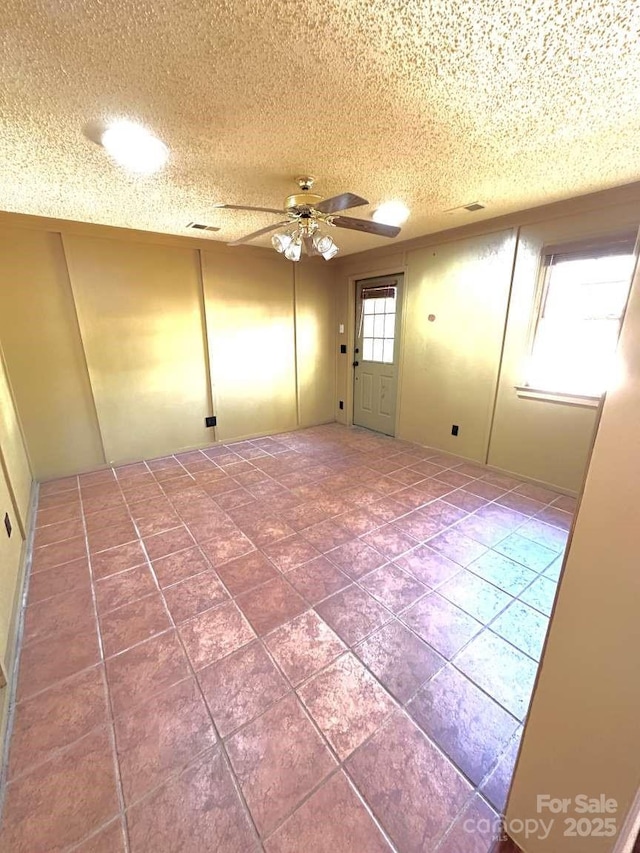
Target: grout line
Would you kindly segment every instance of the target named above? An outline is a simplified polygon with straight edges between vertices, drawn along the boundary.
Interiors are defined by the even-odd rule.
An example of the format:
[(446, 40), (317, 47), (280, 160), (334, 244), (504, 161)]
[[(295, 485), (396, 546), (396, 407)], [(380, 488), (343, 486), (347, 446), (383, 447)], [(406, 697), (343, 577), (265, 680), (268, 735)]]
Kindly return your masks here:
[(106, 692), (109, 741), (110, 741), (117, 795), (123, 828), (123, 840), (125, 853), (129, 853), (130, 847), (127, 828), (122, 819), (124, 815), (124, 796), (116, 743), (113, 707), (111, 699), (111, 693), (107, 680), (106, 667), (101, 626), (99, 619), (93, 571), (92, 556), (90, 552), (88, 534), (84, 512), (82, 489), (80, 487), (80, 503), (85, 540), (85, 545), (90, 576), (91, 594), (95, 626), (99, 647), (103, 686)]

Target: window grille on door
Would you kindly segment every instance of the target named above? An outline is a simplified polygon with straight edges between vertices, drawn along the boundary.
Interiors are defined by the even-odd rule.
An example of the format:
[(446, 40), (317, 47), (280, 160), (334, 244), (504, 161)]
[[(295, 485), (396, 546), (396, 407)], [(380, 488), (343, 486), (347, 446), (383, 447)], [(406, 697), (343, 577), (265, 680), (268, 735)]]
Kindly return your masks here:
[(394, 361), (395, 326), (396, 318), (397, 289), (396, 282), (383, 285), (373, 285), (369, 287), (362, 287), (361, 292), (360, 332), (362, 336), (362, 360), (390, 364)]

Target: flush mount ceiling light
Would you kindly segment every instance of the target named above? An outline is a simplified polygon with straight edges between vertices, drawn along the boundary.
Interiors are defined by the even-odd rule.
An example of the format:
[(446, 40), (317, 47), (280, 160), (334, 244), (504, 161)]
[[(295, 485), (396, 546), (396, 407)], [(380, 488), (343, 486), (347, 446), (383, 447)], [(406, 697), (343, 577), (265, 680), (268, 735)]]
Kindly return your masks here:
[(386, 237), (396, 237), (400, 231), (399, 226), (383, 223), (374, 223), (368, 220), (339, 215), (340, 211), (368, 204), (367, 200), (352, 193), (345, 193), (326, 199), (310, 191), (315, 179), (309, 176), (295, 178), (300, 190), (286, 198), (282, 209), (231, 204), (218, 204), (214, 207), (225, 209), (255, 211), (287, 216), (284, 221), (268, 226), (229, 243), (230, 246), (238, 246), (287, 225), (285, 230), (271, 237), (272, 247), (291, 261), (299, 261), (304, 251), (308, 256), (319, 255), (328, 261), (338, 253), (339, 248), (331, 237), (320, 229), (333, 227), (344, 228)]
[(110, 156), (120, 165), (129, 171), (140, 174), (150, 174), (157, 171), (163, 167), (168, 159), (169, 151), (165, 144), (142, 126), (128, 120), (122, 120), (110, 124), (102, 134), (101, 143)]
[(373, 212), (372, 218), (375, 222), (398, 226), (405, 222), (409, 215), (410, 211), (401, 201), (390, 201), (383, 204)]

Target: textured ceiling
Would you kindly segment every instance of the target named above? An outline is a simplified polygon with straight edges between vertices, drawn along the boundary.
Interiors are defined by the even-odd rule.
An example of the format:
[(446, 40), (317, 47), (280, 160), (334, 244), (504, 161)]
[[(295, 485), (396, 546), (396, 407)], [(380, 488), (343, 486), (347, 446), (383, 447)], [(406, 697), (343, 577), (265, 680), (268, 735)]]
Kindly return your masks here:
[[(118, 0), (4, 0), (1, 57), (0, 209), (180, 234), (191, 219), (222, 227), (209, 238), (227, 241), (272, 222), (269, 215), (215, 210), (215, 202), (281, 206), (284, 196), (295, 189), (291, 177), (308, 172), (319, 177), (315, 190), (326, 196), (348, 190), (369, 198), (372, 207), (355, 209), (352, 215), (366, 217), (383, 201), (398, 197), (413, 210), (400, 239), (632, 181), (640, 178), (640, 4), (635, 0), (324, 0)], [(124, 174), (86, 134), (88, 125), (124, 117), (141, 121), (163, 139), (172, 151), (168, 167), (156, 176), (141, 178)], [(347, 252), (383, 245), (384, 239), (341, 230), (338, 243)], [(480, 215), (446, 210), (479, 199), (488, 205)]]

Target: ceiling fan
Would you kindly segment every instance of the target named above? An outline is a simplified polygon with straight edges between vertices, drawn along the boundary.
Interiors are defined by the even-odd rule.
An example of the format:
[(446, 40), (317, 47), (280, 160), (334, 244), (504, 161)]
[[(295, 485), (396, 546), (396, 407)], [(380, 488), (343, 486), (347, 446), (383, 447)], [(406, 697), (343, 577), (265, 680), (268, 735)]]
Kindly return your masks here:
[(300, 260), (303, 248), (307, 255), (320, 255), (328, 261), (337, 254), (339, 249), (331, 237), (321, 231), (321, 226), (346, 228), (385, 237), (396, 237), (400, 232), (400, 227), (339, 215), (341, 211), (368, 204), (367, 200), (352, 193), (345, 193), (326, 199), (319, 195), (311, 192), (314, 180), (310, 175), (296, 178), (300, 190), (286, 198), (282, 209), (218, 203), (217, 208), (273, 213), (287, 218), (231, 242), (229, 246), (238, 246), (270, 232), (288, 226), (283, 232), (272, 236), (272, 247), (294, 262)]

